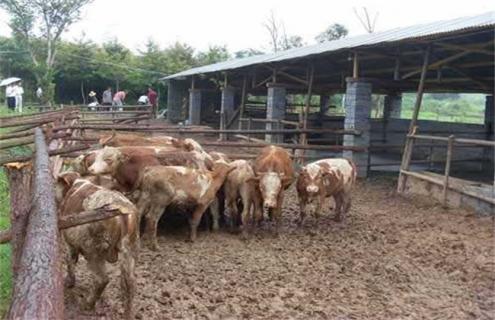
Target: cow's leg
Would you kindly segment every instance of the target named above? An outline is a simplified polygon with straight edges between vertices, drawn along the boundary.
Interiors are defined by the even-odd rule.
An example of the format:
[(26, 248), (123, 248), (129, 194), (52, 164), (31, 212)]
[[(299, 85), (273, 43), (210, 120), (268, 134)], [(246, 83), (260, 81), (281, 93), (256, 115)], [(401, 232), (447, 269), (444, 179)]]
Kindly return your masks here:
[(335, 216), (334, 220), (338, 222), (340, 222), (342, 219), (342, 212), (343, 202), (343, 198), (341, 193), (338, 193), (334, 195), (335, 203)]
[(147, 214), (150, 208), (150, 204), (144, 192), (142, 192), (137, 202), (136, 206), (138, 210), (137, 215), (137, 226), (138, 236), (140, 236), (140, 231), (141, 219), (145, 217), (146, 217)]
[(281, 191), (278, 198), (276, 207), (273, 211), (275, 220), (275, 234), (278, 236), (281, 223), (282, 215), (282, 209), (284, 198), (284, 193)]
[(349, 211), (351, 207), (351, 203), (352, 203), (351, 197), (349, 193), (345, 193), (344, 196), (345, 201), (344, 206), (344, 210), (343, 210), (346, 215)]
[[(220, 202), (218, 198), (216, 196), (210, 205), (210, 211), (213, 221), (212, 227), (213, 231), (218, 231), (219, 229), (220, 208)], [(210, 226), (208, 224), (208, 230)]]
[(92, 291), (89, 295), (85, 302), (84, 308), (87, 310), (93, 310), (95, 306), (96, 302), (101, 296), (103, 292), (109, 281), (109, 278), (107, 274), (105, 264), (105, 260), (100, 257), (94, 256), (88, 258), (88, 267), (91, 272), (95, 277), (94, 282), (94, 287)]
[(307, 203), (307, 199), (304, 197), (299, 197), (299, 201), (300, 213), (299, 225), (302, 226), (306, 215)]
[(157, 236), (157, 225), (160, 218), (167, 206), (153, 205), (151, 209), (148, 213), (146, 217), (146, 222), (145, 235), (149, 242), (150, 249), (154, 251), (158, 251)]
[(71, 246), (67, 244), (66, 246), (67, 248), (66, 260), (67, 268), (67, 276), (65, 280), (65, 285), (67, 288), (71, 288), (75, 286), (76, 277), (75, 274), (75, 267), (78, 260), (78, 255), (79, 255), (77, 250)]
[(241, 216), (241, 220), (242, 226), (241, 224), (242, 236), (245, 240), (246, 239), (248, 234), (247, 235), (247, 231), (249, 224), (249, 215), (251, 211), (251, 207), (252, 199), (251, 201), (250, 191), (246, 188), (242, 188), (241, 192), (241, 196), (243, 207), (242, 213)]
[(197, 237), (197, 229), (202, 216), (207, 207), (208, 206), (202, 205), (198, 205), (194, 211), (192, 215), (192, 217), (190, 221), (191, 232), (190, 237), (191, 242), (195, 241)]
[(324, 194), (320, 194), (316, 200), (316, 207), (314, 211), (314, 216), (316, 220), (318, 220), (320, 216), (321, 212), (322, 205), (325, 199), (325, 198)]
[(127, 319), (134, 319), (134, 312), (133, 302), (135, 295), (136, 289), (135, 266), (135, 255), (133, 247), (128, 235), (122, 239), (122, 248), (121, 252), (122, 254), (120, 263), (121, 273), (121, 289), (124, 296), (124, 305), (125, 315)]
[(238, 218), (238, 211), (237, 202), (235, 197), (229, 197), (227, 201), (227, 206), (229, 209), (229, 213), (230, 217), (229, 222), (229, 226), (232, 233), (234, 231), (237, 224)]

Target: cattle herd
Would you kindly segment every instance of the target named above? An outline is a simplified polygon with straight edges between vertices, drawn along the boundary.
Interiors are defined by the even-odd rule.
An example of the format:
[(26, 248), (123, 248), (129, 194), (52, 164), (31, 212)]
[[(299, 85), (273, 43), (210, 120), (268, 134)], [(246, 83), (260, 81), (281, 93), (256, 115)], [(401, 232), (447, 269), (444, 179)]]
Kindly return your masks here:
[[(120, 211), (121, 215), (102, 221), (74, 227), (63, 232), (67, 255), (67, 269), (66, 286), (71, 287), (75, 285), (75, 268), (79, 255), (84, 256), (94, 277), (94, 287), (83, 303), (84, 308), (93, 309), (109, 281), (105, 266), (106, 262), (120, 262), (122, 291), (125, 297), (125, 313), (128, 318), (134, 318), (133, 306), (136, 284), (134, 273), (138, 255), (140, 239), (153, 250), (159, 250), (156, 236), (158, 221), (169, 205), (189, 207), (190, 241), (196, 241), (197, 229), (204, 212), (209, 208), (213, 231), (219, 228), (220, 208), (221, 201), (225, 201), (226, 217), (232, 228), (239, 228), (243, 238), (248, 237), (250, 231), (263, 221), (265, 211), (274, 223), (274, 232), (279, 233), (285, 191), (295, 182), (300, 204), (300, 224), (304, 220), (308, 205), (313, 201), (316, 205), (314, 216), (318, 218), (324, 200), (332, 196), (335, 201), (335, 220), (340, 221), (351, 206), (350, 192), (356, 178), (356, 170), (353, 163), (346, 159), (324, 159), (305, 165), (297, 175), (288, 151), (276, 146), (268, 146), (262, 149), (254, 162), (243, 160), (230, 161), (226, 155), (218, 152), (207, 152), (194, 139), (178, 139), (166, 136), (146, 137), (130, 134), (112, 134), (101, 137), (99, 143), (103, 148), (88, 152), (71, 161), (68, 170), (59, 175), (56, 184), (56, 192), (60, 215), (72, 215), (104, 207)], [(142, 219), (145, 228), (141, 236), (140, 228)]]

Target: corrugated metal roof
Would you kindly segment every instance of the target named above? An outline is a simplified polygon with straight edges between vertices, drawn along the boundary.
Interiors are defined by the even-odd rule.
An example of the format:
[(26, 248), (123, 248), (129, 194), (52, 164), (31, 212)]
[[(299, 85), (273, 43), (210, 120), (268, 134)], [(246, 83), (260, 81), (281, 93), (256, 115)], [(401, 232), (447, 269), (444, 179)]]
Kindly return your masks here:
[(162, 80), (176, 78), (198, 74), (202, 74), (235, 69), (252, 65), (276, 62), (300, 58), (340, 50), (387, 43), (413, 39), (435, 37), (443, 34), (495, 26), (495, 11), (491, 11), (477, 16), (456, 18), (452, 20), (440, 21), (401, 28), (397, 28), (382, 32), (368, 34), (331, 41), (320, 44), (297, 48), (284, 51), (239, 59), (231, 60), (195, 68), (187, 70), (162, 78)]

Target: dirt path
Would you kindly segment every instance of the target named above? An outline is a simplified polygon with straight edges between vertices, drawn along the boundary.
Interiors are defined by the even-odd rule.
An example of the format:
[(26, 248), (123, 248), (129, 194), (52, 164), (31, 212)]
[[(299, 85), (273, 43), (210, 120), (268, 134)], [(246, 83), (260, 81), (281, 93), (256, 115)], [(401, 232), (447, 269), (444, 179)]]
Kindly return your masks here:
[[(394, 185), (387, 181), (359, 183), (354, 193), (354, 203), (349, 216), (343, 223), (335, 223), (327, 213), (316, 225), (313, 218), (309, 217), (304, 228), (297, 228), (294, 222), (297, 217), (297, 204), (294, 190), (290, 190), (284, 210), (284, 224), (280, 238), (273, 238), (267, 225), (247, 242), (241, 241), (238, 236), (223, 232), (216, 234), (201, 233), (196, 244), (185, 243), (186, 229), (162, 235), (159, 241), (161, 249), (156, 253), (143, 248), (138, 266), (137, 316), (141, 319), (406, 319), (489, 319), (495, 314), (494, 285), (494, 255), (493, 218), (475, 218), (471, 213), (460, 210), (446, 210), (420, 199), (406, 199), (394, 196)], [(104, 294), (105, 299), (97, 305), (97, 317), (118, 319), (122, 317), (121, 300), (117, 267), (112, 267), (111, 281)], [(96, 314), (84, 314), (79, 311), (76, 300), (86, 293), (90, 284), (85, 262), (80, 261), (76, 289), (66, 291), (67, 316), (74, 319), (94, 319)]]

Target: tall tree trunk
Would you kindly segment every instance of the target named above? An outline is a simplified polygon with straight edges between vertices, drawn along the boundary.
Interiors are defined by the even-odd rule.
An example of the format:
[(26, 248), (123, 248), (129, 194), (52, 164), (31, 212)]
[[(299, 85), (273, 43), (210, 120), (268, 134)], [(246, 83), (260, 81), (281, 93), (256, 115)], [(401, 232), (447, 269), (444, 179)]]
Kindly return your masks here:
[(116, 91), (114, 92), (118, 92), (119, 90), (119, 79), (114, 80), (116, 81)]
[(80, 90), (81, 88), (81, 95), (83, 100), (83, 104), (86, 105), (86, 99), (84, 87), (84, 83), (85, 82), (81, 81)]

